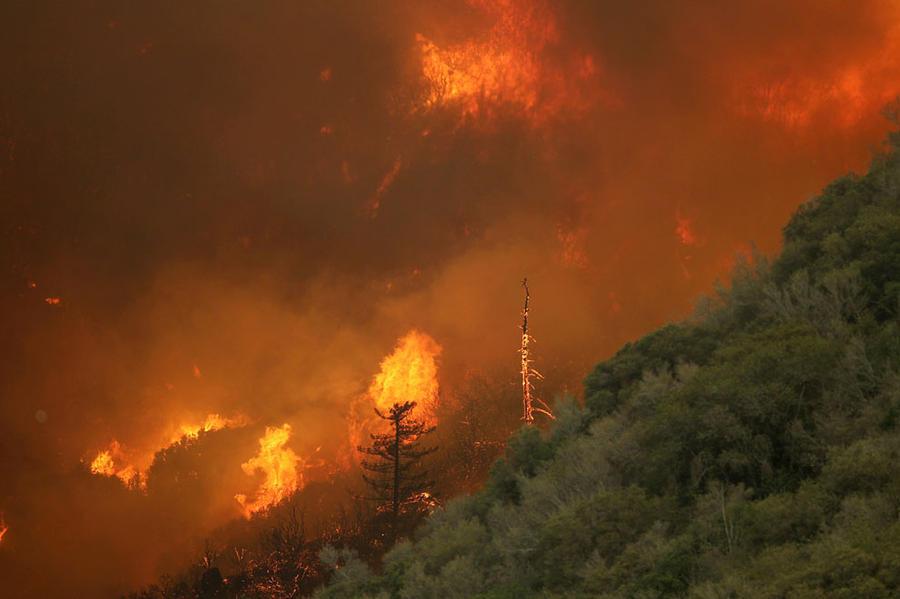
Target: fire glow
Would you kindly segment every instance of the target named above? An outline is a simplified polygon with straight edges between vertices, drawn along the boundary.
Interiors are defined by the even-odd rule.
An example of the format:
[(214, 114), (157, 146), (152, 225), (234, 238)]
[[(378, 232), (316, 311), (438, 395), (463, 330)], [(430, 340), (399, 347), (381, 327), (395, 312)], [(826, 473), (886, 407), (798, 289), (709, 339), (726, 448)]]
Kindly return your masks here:
[(573, 82), (589, 81), (596, 75), (597, 68), (594, 58), (589, 55), (578, 56), (562, 67), (552, 68), (542, 54), (560, 40), (555, 17), (550, 5), (540, 0), (468, 0), (468, 4), (479, 11), (492, 23), (487, 32), (458, 44), (442, 46), (421, 33), (415, 35), (422, 57), (422, 74), (427, 86), (422, 105), (426, 108), (447, 105), (457, 105), (464, 116), (478, 116), (488, 104), (508, 103), (530, 117), (534, 123), (567, 109), (571, 110), (585, 105), (583, 90), (573, 88)]
[[(119, 479), (129, 489), (146, 489), (146, 470), (134, 465), (139, 462), (149, 463), (153, 460), (152, 455), (146, 456), (141, 460), (135, 459), (118, 440), (113, 439), (107, 448), (99, 451), (89, 465), (89, 471), (95, 475)], [(247, 420), (242, 414), (231, 418), (224, 417), (217, 413), (209, 413), (201, 423), (195, 424), (182, 424), (176, 428), (177, 432), (169, 437), (168, 442), (164, 443), (160, 450), (170, 447), (184, 440), (197, 440), (202, 433), (247, 425)]]
[(258, 472), (263, 473), (264, 479), (252, 499), (243, 494), (234, 496), (247, 518), (281, 501), (303, 486), (302, 470), (297, 466), (302, 462), (300, 457), (292, 450), (286, 446), (291, 436), (291, 426), (286, 423), (280, 427), (267, 427), (264, 435), (259, 441), (259, 453), (243, 464), (242, 468), (247, 475), (254, 476)]
[(246, 419), (241, 415), (231, 418), (224, 417), (217, 413), (210, 413), (202, 423), (194, 425), (181, 425), (178, 433), (172, 440), (172, 444), (178, 441), (182, 438), (193, 439), (197, 439), (201, 432), (209, 432), (223, 429), (224, 428), (232, 428), (242, 426), (247, 423)]
[[(384, 425), (374, 412), (404, 401), (417, 401), (415, 418), (438, 425), (440, 463), (453, 463), (457, 430), (496, 432), (519, 421), (513, 379), (548, 400), (564, 388), (578, 393), (580, 379), (599, 359), (680, 314), (734, 265), (733, 254), (752, 238), (769, 255), (789, 212), (834, 176), (862, 167), (884, 135), (879, 110), (900, 91), (900, 3), (868, 2), (862, 11), (825, 3), (783, 3), (776, 12), (759, 3), (664, 6), (543, 0), (455, 0), (373, 8), (374, 3), (255, 3), (252, 7), (175, 5), (163, 15), (139, 3), (124, 11), (102, 3), (85, 12), (63, 3), (22, 9), (25, 22), (53, 24), (35, 47), (21, 30), (11, 37), (14, 81), (0, 98), (0, 171), (14, 201), (4, 206), (14, 287), (5, 299), (11, 382), (3, 416), (12, 448), (35, 460), (8, 460), (1, 501), (11, 528), (0, 549), (23, 551), (19, 578), (64, 579), (72, 595), (98, 596), (84, 584), (115, 575), (132, 590), (149, 581), (141, 577), (181, 558), (171, 555), (226, 522), (246, 529), (296, 491), (302, 503), (328, 493), (319, 482), (358, 482), (359, 447)], [(531, 274), (537, 318), (519, 335), (517, 280)], [(438, 473), (439, 496), (476, 487), (476, 477), (457, 487), (450, 471)], [(464, 386), (469, 371), (483, 374), (485, 389)], [(473, 417), (458, 427), (457, 410), (471, 400)], [(327, 510), (315, 507), (307, 514), (315, 527)], [(66, 553), (73, 546), (92, 547), (75, 559)], [(548, 374), (545, 382), (532, 381), (534, 365)], [(54, 518), (54, 507), (80, 518)]]
[(410, 401), (417, 402), (416, 417), (430, 416), (439, 394), (437, 357), (442, 353), (442, 347), (430, 336), (417, 330), (412, 330), (399, 340), (393, 352), (381, 362), (380, 371), (374, 378), (369, 388), (368, 393), (378, 410), (385, 412), (395, 404)]
[(127, 488), (144, 488), (146, 484), (145, 475), (127, 460), (122, 445), (114, 439), (107, 449), (100, 451), (92, 461), (90, 465), (91, 474), (119, 479)]

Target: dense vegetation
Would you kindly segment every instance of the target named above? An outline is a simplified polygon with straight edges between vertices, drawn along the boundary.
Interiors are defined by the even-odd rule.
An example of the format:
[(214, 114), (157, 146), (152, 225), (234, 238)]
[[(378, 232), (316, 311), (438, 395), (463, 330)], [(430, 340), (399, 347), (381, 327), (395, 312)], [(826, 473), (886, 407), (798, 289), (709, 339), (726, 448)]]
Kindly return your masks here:
[(738, 265), (730, 287), (703, 301), (692, 320), (667, 326), (628, 346), (587, 376), (584, 407), (568, 401), (557, 407), (559, 420), (547, 434), (526, 427), (513, 436), (483, 490), (439, 509), (413, 536), (387, 553), (377, 574), (349, 548), (326, 546), (319, 555), (332, 569), (330, 585), (318, 592), (320, 598), (376, 597), (380, 598), (667, 597), (719, 598), (732, 597), (887, 597), (900, 595), (900, 211), (900, 137), (894, 135), (893, 151), (877, 159), (867, 175), (843, 177), (798, 211), (785, 228), (783, 253), (770, 264), (759, 255)]

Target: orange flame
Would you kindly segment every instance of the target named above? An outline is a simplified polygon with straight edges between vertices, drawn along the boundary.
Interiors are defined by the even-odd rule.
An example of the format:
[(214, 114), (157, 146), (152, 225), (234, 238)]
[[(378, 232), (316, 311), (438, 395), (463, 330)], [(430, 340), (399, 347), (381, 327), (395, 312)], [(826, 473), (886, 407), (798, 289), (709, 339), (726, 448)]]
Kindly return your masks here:
[(182, 438), (193, 439), (198, 438), (201, 432), (208, 432), (218, 430), (225, 428), (231, 428), (246, 425), (246, 419), (241, 415), (231, 418), (224, 417), (216, 413), (209, 413), (201, 424), (189, 425), (181, 425), (178, 432), (173, 437), (171, 441), (172, 443), (176, 442)]
[[(112, 440), (107, 449), (99, 451), (89, 465), (90, 472), (95, 475), (118, 478), (130, 489), (146, 489), (146, 472), (134, 464), (136, 462), (145, 466), (149, 464), (153, 458), (152, 453), (144, 455), (138, 455), (133, 451), (126, 452), (124, 446), (116, 440)], [(209, 413), (201, 424), (182, 424), (168, 437), (168, 441), (162, 444), (162, 448), (171, 446), (184, 439), (192, 440), (198, 438), (202, 432), (209, 432), (225, 428), (243, 426), (248, 422), (242, 414), (231, 418), (224, 417), (216, 413)]]
[(374, 378), (367, 392), (379, 410), (386, 411), (394, 404), (409, 401), (417, 402), (417, 416), (422, 417), (423, 411), (432, 408), (438, 397), (437, 358), (442, 351), (442, 347), (430, 336), (416, 330), (411, 330), (399, 341), (393, 352), (381, 362), (380, 371)]
[(8, 532), (9, 528), (2, 513), (0, 513), (0, 543), (7, 532)]
[(146, 484), (145, 475), (131, 464), (127, 462), (121, 444), (114, 439), (110, 444), (108, 449), (100, 451), (90, 464), (90, 470), (92, 474), (117, 478), (129, 488), (144, 488)]
[(478, 3), (484, 11), (494, 17), (495, 22), (485, 38), (445, 48), (441, 48), (420, 33), (416, 35), (422, 51), (423, 73), (429, 84), (429, 92), (424, 102), (429, 106), (444, 102), (459, 102), (467, 114), (477, 113), (481, 99), (512, 102), (527, 110), (533, 108), (538, 98), (540, 69), (535, 53), (556, 37), (555, 23), (544, 15), (534, 16), (534, 8), (506, 0)]
[(581, 108), (586, 102), (581, 84), (594, 78), (598, 67), (591, 55), (578, 56), (560, 68), (551, 68), (546, 59), (547, 49), (559, 40), (558, 28), (550, 4), (541, 0), (467, 0), (493, 22), (485, 34), (458, 44), (442, 47), (424, 35), (416, 34), (422, 57), (422, 72), (426, 85), (422, 105), (425, 109), (441, 105), (458, 105), (465, 116), (475, 116), (489, 103), (508, 103), (529, 115), (536, 121), (566, 109)]
[(291, 435), (291, 427), (287, 423), (280, 427), (267, 427), (264, 436), (258, 440), (260, 448), (257, 455), (243, 464), (242, 468), (247, 475), (253, 475), (258, 471), (264, 473), (264, 479), (252, 500), (242, 493), (234, 496), (243, 509), (245, 517), (249, 518), (253, 514), (276, 504), (303, 486), (302, 472), (298, 467), (301, 458), (286, 445)]
[(900, 26), (897, 19), (900, 14), (900, 5), (896, 6), (892, 18), (894, 25), (887, 29), (881, 42), (881, 51), (855, 59), (849, 54), (845, 63), (823, 73), (812, 75), (797, 73), (782, 75), (767, 74), (763, 65), (754, 73), (740, 77), (735, 86), (736, 111), (739, 115), (779, 125), (787, 129), (798, 130), (811, 126), (824, 118), (833, 127), (847, 129), (855, 127), (868, 116), (878, 114), (879, 109), (893, 100), (900, 91)]

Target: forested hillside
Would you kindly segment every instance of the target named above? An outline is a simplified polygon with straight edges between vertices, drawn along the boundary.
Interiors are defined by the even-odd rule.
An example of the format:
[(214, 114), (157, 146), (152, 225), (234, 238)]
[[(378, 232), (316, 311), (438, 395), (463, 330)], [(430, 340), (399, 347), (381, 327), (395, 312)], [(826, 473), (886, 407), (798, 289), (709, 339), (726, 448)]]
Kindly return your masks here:
[(585, 406), (569, 402), (557, 407), (558, 420), (548, 433), (525, 427), (513, 437), (482, 492), (452, 502), (434, 514), (416, 535), (389, 551), (378, 574), (346, 549), (326, 547), (320, 557), (333, 568), (330, 586), (319, 591), (321, 598), (378, 597), (424, 598), (623, 597), (792, 597), (887, 597), (900, 595), (900, 170), (900, 136), (892, 136), (892, 151), (876, 160), (868, 174), (835, 180), (818, 198), (802, 206), (785, 227), (783, 252), (771, 262), (757, 255), (736, 267), (731, 284), (702, 301), (691, 320), (665, 327), (626, 347), (594, 369), (585, 382)]

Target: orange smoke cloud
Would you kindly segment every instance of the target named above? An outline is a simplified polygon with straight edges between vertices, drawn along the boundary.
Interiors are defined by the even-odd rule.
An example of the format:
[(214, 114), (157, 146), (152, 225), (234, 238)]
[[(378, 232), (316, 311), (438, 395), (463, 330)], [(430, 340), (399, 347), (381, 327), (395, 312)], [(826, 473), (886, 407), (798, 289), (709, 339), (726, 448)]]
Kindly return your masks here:
[(246, 474), (252, 476), (262, 472), (264, 479), (251, 500), (245, 494), (239, 494), (234, 497), (241, 506), (246, 517), (276, 504), (303, 486), (302, 472), (298, 467), (302, 459), (292, 450), (286, 446), (291, 436), (291, 425), (285, 424), (280, 427), (267, 427), (263, 436), (259, 441), (259, 453), (243, 464), (242, 468)]
[(677, 215), (676, 220), (675, 234), (682, 245), (689, 246), (697, 244), (697, 238), (693, 228), (692, 222), (689, 218)]
[[(541, 305), (534, 315), (545, 398), (577, 387), (585, 371), (627, 341), (689, 313), (694, 298), (727, 272), (735, 251), (752, 239), (767, 254), (777, 250), (780, 228), (797, 205), (837, 175), (863, 168), (889, 126), (877, 113), (900, 89), (900, 9), (895, 2), (755, 2), (701, 3), (521, 0), (452, 0), (434, 3), (254, 3), (252, 9), (179, 2), (163, 14), (142, 2), (121, 10), (112, 3), (9, 3), (10, 22), (46, 24), (41, 36), (28, 27), (10, 28), (0, 58), (13, 78), (0, 100), (0, 171), (10, 199), (4, 210), (10, 284), (0, 286), (8, 358), (0, 365), (7, 387), (0, 405), (3, 438), (29, 460), (7, 455), (2, 502), (25, 567), (0, 569), (7, 592), (57, 579), (74, 596), (124, 595), (170, 564), (171, 550), (242, 510), (247, 515), (310, 483), (311, 447), (351, 469), (356, 446), (381, 424), (372, 411), (406, 399), (428, 404), (459, 383), (460, 373), (476, 367), (501, 380), (514, 376), (521, 277), (527, 274)], [(238, 425), (209, 411), (295, 427), (259, 444), (255, 430), (202, 434)], [(413, 322), (435, 337), (399, 341), (389, 356), (372, 353), (390, 331), (407, 331)], [(177, 541), (134, 532), (154, 524), (151, 508), (170, 524)], [(146, 497), (96, 479), (131, 480), (147, 471)], [(178, 444), (151, 468), (155, 452), (186, 437), (200, 441)], [(59, 530), (61, 543), (48, 542), (40, 530)], [(138, 58), (133, 50), (153, 39), (153, 50)], [(70, 546), (96, 547), (73, 560)], [(114, 31), (95, 28), (109, 19), (121, 23)], [(72, 522), (71, 512), (101, 515)], [(110, 429), (122, 444), (108, 447)]]

